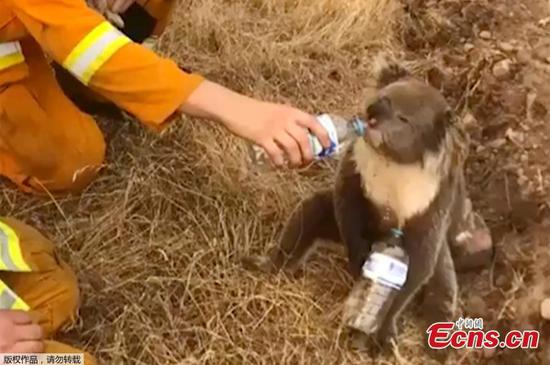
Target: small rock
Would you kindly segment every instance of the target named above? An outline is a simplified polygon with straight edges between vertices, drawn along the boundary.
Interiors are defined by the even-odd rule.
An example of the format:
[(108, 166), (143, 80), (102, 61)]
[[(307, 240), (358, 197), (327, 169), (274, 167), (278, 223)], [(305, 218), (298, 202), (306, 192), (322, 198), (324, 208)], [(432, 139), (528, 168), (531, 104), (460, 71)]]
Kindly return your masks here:
[(510, 128), (508, 128), (506, 132), (506, 137), (513, 142), (517, 144), (523, 144), (524, 140), (524, 133), (522, 132), (517, 132)]
[(520, 158), (521, 162), (524, 163), (528, 162), (528, 155), (526, 154), (522, 154)]
[(476, 153), (478, 153), (478, 154), (483, 152), (486, 149), (485, 146), (482, 145), (478, 145), (476, 149)]
[(538, 21), (538, 25), (542, 27), (545, 27), (550, 21), (550, 17), (546, 17), (546, 18), (541, 19)]
[(518, 185), (522, 186), (527, 185), (527, 184), (529, 180), (525, 175), (522, 175), (518, 177), (517, 181)]
[(483, 39), (487, 40), (491, 38), (491, 33), (488, 31), (482, 31), (479, 33), (479, 37)]
[(499, 49), (503, 51), (504, 52), (512, 52), (516, 49), (515, 48), (511, 43), (505, 42), (499, 42), (498, 45)]
[(470, 43), (465, 43), (463, 47), (464, 47), (464, 51), (467, 52), (471, 51), (474, 47), (474, 45)]
[(540, 309), (541, 317), (545, 319), (546, 320), (550, 320), (550, 298), (547, 298), (541, 302)]
[(463, 125), (466, 127), (471, 127), (477, 125), (477, 121), (475, 117), (470, 113), (469, 112), (464, 116), (463, 121)]
[(506, 140), (503, 138), (499, 138), (492, 141), (490, 141), (487, 145), (492, 148), (495, 149), (497, 149), (501, 147), (506, 144)]
[(496, 63), (493, 67), (493, 75), (498, 79), (502, 79), (506, 78), (510, 75), (511, 67), (511, 61), (507, 59), (505, 59)]

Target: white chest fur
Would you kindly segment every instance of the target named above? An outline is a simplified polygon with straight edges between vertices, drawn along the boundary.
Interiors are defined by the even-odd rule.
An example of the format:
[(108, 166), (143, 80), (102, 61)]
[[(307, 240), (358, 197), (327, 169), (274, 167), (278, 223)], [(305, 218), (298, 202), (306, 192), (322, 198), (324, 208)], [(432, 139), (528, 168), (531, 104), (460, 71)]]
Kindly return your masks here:
[(353, 146), (354, 158), (361, 177), (366, 196), (379, 206), (385, 206), (393, 210), (397, 217), (400, 227), (410, 218), (416, 214), (425, 211), (436, 196), (439, 190), (440, 178), (438, 174), (438, 156), (429, 157), (423, 167), (419, 164), (410, 165), (400, 164), (387, 159), (362, 140), (358, 140)]

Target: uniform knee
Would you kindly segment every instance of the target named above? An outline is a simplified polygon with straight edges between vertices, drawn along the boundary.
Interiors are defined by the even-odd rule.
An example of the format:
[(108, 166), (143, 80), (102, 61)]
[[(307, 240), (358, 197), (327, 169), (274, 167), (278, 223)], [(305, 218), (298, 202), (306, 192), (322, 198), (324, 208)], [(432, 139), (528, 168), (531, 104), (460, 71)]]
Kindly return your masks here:
[(76, 162), (72, 168), (66, 173), (68, 174), (62, 176), (63, 181), (62, 188), (76, 192), (81, 191), (90, 185), (92, 181), (96, 178), (103, 166), (105, 155), (105, 146), (102, 138), (100, 148), (95, 148), (94, 150), (90, 150), (90, 155)]
[(88, 186), (97, 175), (103, 165), (105, 156), (105, 142), (102, 134), (98, 127), (94, 124), (94, 128), (86, 131), (86, 137), (81, 146), (75, 145), (67, 146), (67, 150), (72, 150), (74, 157), (67, 160), (62, 157), (57, 161), (59, 174), (58, 178), (59, 180), (60, 188), (75, 191), (81, 190)]
[(78, 281), (76, 276), (72, 269), (66, 264), (61, 262), (57, 280), (58, 290), (58, 294), (55, 299), (51, 304), (51, 322), (52, 330), (55, 331), (67, 324), (74, 322), (77, 314), (80, 302), (80, 292), (78, 286)]
[(80, 295), (77, 278), (74, 272), (65, 264), (61, 263), (59, 267), (49, 272), (43, 273), (39, 273), (40, 281), (37, 285), (41, 285), (48, 289), (47, 292), (43, 290), (34, 292), (37, 297), (29, 303), (35, 314), (36, 312), (38, 322), (45, 332), (46, 336), (51, 337), (64, 327), (75, 322), (80, 302)]
[(2, 279), (32, 310), (47, 336), (51, 335), (64, 325), (74, 320), (79, 306), (79, 292), (77, 276), (73, 270), (55, 253), (55, 245), (38, 230), (16, 219), (9, 217), (0, 217), (3, 224), (14, 232), (18, 239), (18, 250), (22, 260), (31, 272), (3, 272)]
[(95, 125), (94, 128), (83, 131), (83, 136), (79, 136), (73, 141), (67, 141), (56, 146), (52, 146), (55, 151), (47, 162), (48, 166), (41, 170), (47, 172), (41, 176), (37, 174), (29, 173), (29, 184), (35, 189), (39, 191), (46, 190), (54, 193), (63, 192), (78, 192), (84, 189), (91, 184), (103, 166), (105, 155), (106, 146), (102, 133)]

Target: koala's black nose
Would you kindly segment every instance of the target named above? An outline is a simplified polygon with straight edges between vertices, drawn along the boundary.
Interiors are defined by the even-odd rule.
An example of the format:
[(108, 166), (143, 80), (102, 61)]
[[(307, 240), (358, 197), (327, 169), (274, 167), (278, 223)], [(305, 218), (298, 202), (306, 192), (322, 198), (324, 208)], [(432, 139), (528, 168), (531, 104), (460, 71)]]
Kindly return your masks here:
[(378, 122), (382, 121), (383, 119), (387, 119), (391, 117), (392, 111), (391, 101), (387, 97), (383, 97), (378, 99), (367, 107), (367, 120), (375, 120)]

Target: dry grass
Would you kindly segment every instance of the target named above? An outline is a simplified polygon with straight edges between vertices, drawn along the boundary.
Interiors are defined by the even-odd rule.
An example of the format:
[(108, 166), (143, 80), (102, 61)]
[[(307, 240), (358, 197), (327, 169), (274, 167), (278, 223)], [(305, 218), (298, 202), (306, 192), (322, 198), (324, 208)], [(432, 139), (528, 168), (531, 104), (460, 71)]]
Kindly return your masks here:
[[(51, 201), (26, 196), (3, 188), (5, 212), (31, 223), (56, 240), (63, 255), (79, 273), (83, 299), (80, 322), (63, 337), (68, 342), (88, 348), (107, 364), (370, 364), (429, 364), (422, 352), (421, 333), (410, 322), (396, 355), (373, 360), (350, 349), (345, 334), (339, 332), (340, 306), (350, 286), (342, 254), (328, 251), (311, 259), (304, 275), (297, 278), (271, 277), (244, 272), (239, 265), (239, 257), (270, 245), (297, 199), (331, 179), (331, 164), (318, 171), (288, 171), (256, 176), (246, 168), (244, 143), (207, 122), (184, 119), (160, 138), (151, 135), (134, 121), (101, 121), (109, 143), (107, 170), (80, 196)], [(250, 95), (293, 104), (312, 112), (329, 111), (348, 115), (361, 110), (363, 89), (370, 74), (370, 61), (379, 49), (399, 49), (396, 33), (401, 17), (398, 0), (249, 0), (245, 1), (193, 0), (179, 6), (173, 23), (162, 40), (162, 52), (212, 79)]]
[[(295, 279), (256, 276), (240, 269), (239, 257), (253, 250), (264, 250), (272, 241), (296, 199), (330, 178), (330, 168), (303, 176), (295, 170), (258, 176), (247, 174), (244, 143), (208, 122), (184, 119), (160, 138), (153, 136), (133, 121), (100, 121), (109, 143), (107, 169), (83, 195), (50, 201), (21, 195), (3, 188), (6, 213), (32, 223), (56, 241), (63, 255), (77, 271), (81, 281), (82, 301), (80, 322), (63, 337), (65, 341), (88, 348), (107, 364), (311, 364), (357, 363), (359, 358), (342, 345), (338, 335), (339, 307), (350, 284), (340, 255), (332, 254), (312, 261), (305, 276)], [(361, 94), (369, 69), (369, 60), (377, 49), (394, 45), (394, 13), (399, 10), (396, 0), (374, 1), (349, 0), (273, 1), (261, 0), (233, 1), (198, 0), (180, 5), (172, 24), (162, 40), (161, 51), (210, 78), (247, 94), (297, 105), (313, 112), (326, 111), (355, 113), (361, 106)]]

